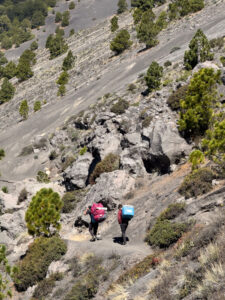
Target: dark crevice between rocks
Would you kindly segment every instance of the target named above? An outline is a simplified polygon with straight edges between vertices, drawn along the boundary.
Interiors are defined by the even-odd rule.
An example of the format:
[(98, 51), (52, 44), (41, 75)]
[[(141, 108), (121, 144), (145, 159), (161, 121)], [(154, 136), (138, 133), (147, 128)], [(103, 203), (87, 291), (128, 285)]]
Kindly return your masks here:
[(142, 141), (147, 141), (149, 144), (149, 149), (151, 146), (150, 138), (142, 134), (141, 137)]
[(147, 158), (143, 158), (143, 163), (145, 167), (147, 173), (157, 172), (161, 175), (166, 174), (170, 172), (170, 161), (168, 157), (164, 155), (158, 156), (151, 155), (151, 156)]
[(93, 162), (90, 164), (88, 172), (88, 176), (85, 185), (86, 183), (86, 187), (89, 183), (90, 177), (95, 168), (95, 167), (97, 164), (98, 163), (101, 161), (100, 155), (97, 149), (94, 149), (92, 152), (92, 156), (95, 158), (91, 161)]

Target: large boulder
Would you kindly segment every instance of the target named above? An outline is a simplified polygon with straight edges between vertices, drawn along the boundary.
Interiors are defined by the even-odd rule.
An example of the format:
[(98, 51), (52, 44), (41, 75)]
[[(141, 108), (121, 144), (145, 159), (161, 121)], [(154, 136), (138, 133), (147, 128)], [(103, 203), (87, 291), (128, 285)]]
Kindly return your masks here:
[(155, 164), (162, 164), (163, 168), (166, 170), (171, 164), (178, 163), (182, 157), (186, 156), (191, 150), (191, 146), (187, 144), (187, 142), (180, 136), (175, 122), (171, 121), (166, 123), (161, 120), (156, 120), (156, 122), (150, 125), (150, 127), (143, 130), (143, 137), (149, 139), (150, 145), (150, 149), (148, 155), (144, 157), (145, 162), (149, 164), (153, 169)]
[(135, 184), (135, 179), (130, 176), (126, 171), (122, 170), (118, 170), (108, 173), (104, 173), (96, 180), (96, 184), (92, 186), (87, 194), (86, 199), (86, 205), (90, 205), (95, 202), (102, 202), (110, 210), (114, 209), (123, 197), (134, 188)]
[(11, 214), (9, 213), (5, 213), (5, 214), (1, 216), (0, 223), (0, 232), (5, 231), (7, 232), (7, 235), (13, 239), (15, 239), (22, 233), (26, 231), (25, 217), (25, 213), (22, 209), (18, 211)]
[(68, 167), (65, 171), (63, 175), (66, 187), (67, 187), (70, 191), (71, 187), (80, 189), (85, 187), (88, 178), (90, 166), (93, 160), (93, 155), (88, 152), (83, 155), (80, 155), (78, 159), (74, 162), (72, 166)]
[(0, 193), (0, 211), (2, 212), (6, 212), (8, 210), (12, 210), (17, 209), (20, 207), (17, 205), (18, 197), (15, 196), (10, 194), (4, 193), (1, 190)]

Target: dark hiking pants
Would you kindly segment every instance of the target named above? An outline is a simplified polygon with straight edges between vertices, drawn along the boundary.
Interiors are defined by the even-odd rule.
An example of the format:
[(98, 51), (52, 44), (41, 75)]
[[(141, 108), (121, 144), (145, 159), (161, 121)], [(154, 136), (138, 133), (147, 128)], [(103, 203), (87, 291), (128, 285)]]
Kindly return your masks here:
[(123, 243), (126, 244), (126, 230), (128, 226), (128, 223), (123, 223), (121, 224), (120, 225), (120, 226), (122, 234)]
[(98, 222), (90, 222), (89, 227), (89, 231), (93, 239), (97, 234), (98, 226)]

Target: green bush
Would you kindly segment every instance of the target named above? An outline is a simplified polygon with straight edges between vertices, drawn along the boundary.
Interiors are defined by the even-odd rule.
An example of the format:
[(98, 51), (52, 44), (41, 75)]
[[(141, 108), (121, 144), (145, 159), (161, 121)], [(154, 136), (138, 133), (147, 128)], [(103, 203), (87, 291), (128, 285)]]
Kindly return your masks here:
[(156, 44), (157, 46), (158, 41), (156, 38), (159, 31), (159, 27), (154, 23), (155, 15), (152, 10), (147, 10), (149, 11), (144, 12), (141, 18), (140, 24), (136, 27), (137, 35), (138, 40), (146, 45), (146, 48), (150, 48), (155, 46)]
[(189, 160), (192, 164), (192, 170), (193, 170), (197, 168), (198, 168), (199, 165), (205, 161), (205, 157), (203, 153), (199, 150), (196, 150), (192, 151), (189, 157)]
[(168, 60), (164, 63), (165, 68), (166, 67), (168, 67), (172, 65), (172, 62)]
[(58, 237), (54, 236), (50, 238), (41, 237), (36, 239), (29, 247), (27, 252), (25, 256), (18, 264), (18, 273), (15, 278), (17, 282), (15, 284), (16, 289), (20, 292), (27, 290), (27, 288), (36, 284), (45, 278), (47, 273), (48, 268), (52, 261), (56, 261), (60, 259), (62, 255), (66, 254), (67, 248), (65, 242)]
[(189, 84), (186, 96), (180, 103), (181, 107), (180, 118), (178, 122), (179, 127), (179, 131), (183, 133), (186, 137), (191, 137), (199, 135), (203, 135), (208, 128), (211, 121), (212, 116), (213, 112), (212, 108), (216, 101), (217, 97), (216, 88), (217, 88), (216, 84), (220, 79), (220, 71), (215, 72), (213, 69), (204, 68), (195, 73)]
[(118, 99), (120, 100), (116, 102), (111, 108), (111, 112), (112, 112), (118, 115), (122, 114), (128, 109), (129, 105), (129, 104), (126, 100), (122, 99)]
[(20, 192), (19, 196), (18, 197), (18, 204), (20, 204), (20, 203), (25, 201), (27, 198), (28, 193), (26, 189), (27, 188), (23, 188)]
[(185, 178), (178, 191), (181, 195), (185, 196), (186, 199), (192, 197), (196, 197), (205, 193), (209, 192), (212, 188), (212, 181), (215, 176), (211, 169), (207, 168), (199, 168), (201, 169), (194, 170), (192, 173), (185, 177)]
[(64, 84), (60, 85), (58, 89), (57, 96), (64, 96), (66, 92), (66, 88)]
[(75, 8), (75, 4), (72, 0), (69, 5), (69, 9), (71, 10)]
[(217, 37), (219, 38), (215, 38), (209, 41), (211, 49), (212, 48), (216, 48), (221, 49), (224, 45), (225, 44), (224, 37)]
[(50, 236), (54, 233), (60, 230), (60, 213), (63, 203), (58, 193), (54, 192), (51, 188), (47, 189), (48, 188), (43, 188), (37, 192), (35, 196), (33, 196), (29, 206), (26, 212), (25, 218), (26, 224), (27, 222), (28, 233), (34, 236), (39, 236), (41, 235), (46, 236)]
[(50, 294), (55, 286), (55, 282), (58, 281), (62, 280), (63, 276), (61, 273), (53, 273), (47, 278), (46, 278), (39, 282), (37, 286), (34, 291), (33, 296), (34, 298), (38, 299), (42, 299)]
[(129, 48), (132, 44), (132, 41), (130, 41), (130, 35), (128, 31), (124, 29), (120, 31), (119, 31), (115, 38), (111, 41), (110, 45), (110, 49), (117, 55), (121, 53), (125, 50)]
[(111, 21), (111, 32), (114, 32), (119, 28), (118, 23), (118, 18), (119, 17), (115, 16), (111, 19), (110, 23)]
[(74, 190), (76, 191), (67, 192), (63, 195), (62, 199), (63, 203), (62, 210), (63, 213), (69, 213), (76, 208), (77, 203), (80, 202), (85, 194), (85, 192), (81, 190)]
[(34, 112), (36, 112), (40, 110), (41, 108), (41, 102), (39, 101), (35, 101), (34, 106), (33, 110), (34, 108)]
[(167, 220), (171, 220), (175, 218), (184, 211), (186, 205), (184, 204), (186, 203), (172, 203), (162, 212), (158, 218), (158, 220), (162, 220), (160, 221)]
[(164, 220), (158, 220), (151, 230), (147, 233), (146, 237), (146, 241), (151, 245), (157, 246), (161, 248), (165, 248), (176, 242), (187, 229), (187, 225), (183, 223), (173, 223), (166, 219)]
[(153, 61), (149, 67), (147, 71), (147, 73), (145, 77), (146, 84), (148, 88), (148, 89), (151, 93), (152, 90), (160, 87), (161, 80), (163, 73), (163, 67), (158, 64), (157, 62)]
[(13, 267), (10, 266), (6, 257), (6, 250), (7, 250), (5, 246), (0, 244), (0, 271), (1, 269), (0, 276), (0, 298), (1, 300), (6, 299), (8, 299), (12, 297), (11, 284), (12, 279), (15, 275), (17, 271), (17, 268)]
[(2, 104), (12, 99), (14, 95), (15, 91), (15, 89), (13, 85), (11, 84), (7, 78), (4, 78), (1, 88), (0, 93), (0, 104)]
[(74, 35), (75, 31), (73, 28), (70, 30), (69, 36), (72, 37), (70, 36)]
[(62, 18), (62, 16), (61, 12), (56, 12), (55, 19), (55, 23), (61, 22)]
[(19, 110), (19, 112), (21, 116), (23, 119), (24, 120), (26, 120), (28, 118), (29, 108), (27, 101), (28, 100), (23, 100), (20, 105)]
[(85, 146), (81, 149), (80, 149), (79, 153), (80, 155), (84, 155), (87, 151), (87, 146)]
[(14, 62), (10, 61), (4, 68), (3, 72), (3, 76), (9, 79), (14, 78), (12, 77), (16, 76), (16, 64)]
[(4, 193), (8, 193), (8, 189), (5, 185), (4, 187), (3, 185), (2, 190)]
[(60, 85), (64, 85), (68, 83), (69, 78), (69, 74), (65, 71), (63, 71), (60, 75), (56, 82), (56, 83)]
[(217, 163), (221, 163), (225, 162), (225, 156), (224, 152), (225, 144), (225, 123), (224, 116), (222, 113), (221, 119), (222, 117), (222, 121), (215, 121), (212, 128), (206, 132), (206, 136), (204, 140), (203, 138), (202, 144), (205, 151), (205, 154), (211, 158)]
[(115, 170), (119, 169), (119, 156), (115, 154), (111, 153), (110, 153), (100, 162), (96, 165), (90, 177), (90, 183), (93, 184), (94, 184), (96, 180), (102, 173), (106, 173), (111, 172)]
[(18, 65), (17, 64), (16, 75), (17, 77), (21, 82), (27, 80), (33, 76), (33, 72), (31, 68), (31, 62), (27, 59), (20, 59)]
[(49, 48), (50, 54), (50, 59), (53, 59), (58, 56), (64, 53), (68, 50), (68, 46), (65, 41), (62, 35), (60, 34), (56, 34), (55, 36), (51, 34), (50, 34), (47, 39), (46, 44), (46, 48)]
[(224, 67), (225, 67), (225, 56), (221, 56), (220, 59), (221, 62)]
[(70, 15), (69, 11), (65, 11), (62, 15), (62, 22), (61, 23), (62, 27), (65, 27), (69, 25), (69, 21)]
[(147, 128), (150, 124), (153, 119), (153, 117), (151, 116), (146, 116), (142, 122), (142, 128)]
[(188, 89), (188, 85), (185, 85), (178, 88), (178, 89), (171, 94), (167, 100), (167, 103), (170, 108), (175, 111), (180, 109), (180, 101), (185, 99), (187, 94)]
[(49, 156), (49, 159), (52, 160), (56, 159), (58, 155), (56, 151), (54, 150), (52, 150)]
[(201, 29), (198, 29), (196, 33), (192, 39), (189, 44), (189, 49), (191, 50), (185, 51), (184, 58), (184, 64), (186, 69), (189, 70), (193, 69), (199, 62), (203, 62), (207, 60), (211, 60), (213, 59), (213, 55), (210, 51), (210, 44), (207, 38)]
[(0, 161), (4, 156), (5, 158), (5, 153), (4, 149), (0, 148)]
[(67, 55), (64, 59), (63, 61), (62, 68), (63, 71), (67, 71), (71, 69), (72, 68), (74, 64), (75, 58), (73, 55), (71, 50), (69, 50)]
[(118, 0), (117, 7), (118, 5), (117, 13), (120, 14), (126, 11), (128, 7), (126, 0)]
[(33, 41), (30, 46), (30, 50), (33, 51), (37, 49), (38, 49), (38, 45), (37, 41)]

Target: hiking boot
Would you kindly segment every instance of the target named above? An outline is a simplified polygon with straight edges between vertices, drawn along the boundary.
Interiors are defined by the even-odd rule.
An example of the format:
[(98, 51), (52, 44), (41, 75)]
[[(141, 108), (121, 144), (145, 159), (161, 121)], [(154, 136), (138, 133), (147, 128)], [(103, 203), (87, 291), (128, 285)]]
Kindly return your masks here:
[(102, 237), (101, 236), (97, 236), (96, 239), (98, 240), (102, 240)]
[(89, 241), (91, 242), (95, 242), (96, 240), (96, 238), (94, 237)]

